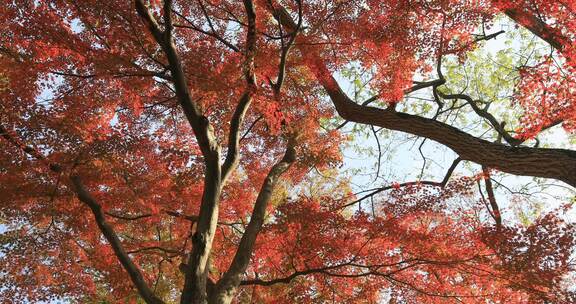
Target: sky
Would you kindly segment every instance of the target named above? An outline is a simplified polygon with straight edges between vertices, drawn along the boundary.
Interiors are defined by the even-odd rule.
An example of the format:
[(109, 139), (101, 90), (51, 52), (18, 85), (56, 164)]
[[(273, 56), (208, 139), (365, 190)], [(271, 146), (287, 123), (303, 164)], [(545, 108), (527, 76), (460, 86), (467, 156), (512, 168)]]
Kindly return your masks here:
[[(350, 177), (355, 192), (389, 185), (393, 182), (402, 182), (418, 180), (423, 164), (419, 149), (422, 140), (401, 132), (384, 130), (378, 134), (383, 153), (379, 179), (375, 179), (377, 156), (364, 153), (358, 153), (354, 147), (361, 147), (377, 153), (378, 147), (376, 139), (370, 133), (367, 137), (358, 136), (350, 147), (343, 149), (344, 159), (343, 170), (354, 169), (366, 174), (356, 174)], [(556, 208), (572, 197), (576, 196), (576, 192), (565, 184), (551, 180), (541, 180), (547, 186), (541, 187), (533, 182), (533, 178), (517, 176), (500, 173), (496, 173), (492, 176), (505, 186), (495, 185), (495, 194), (505, 219), (511, 221), (518, 221), (517, 215), (521, 212), (527, 213), (534, 212), (545, 212)], [(422, 147), (422, 153), (428, 158), (423, 180), (441, 181), (453, 161), (458, 155), (449, 149), (428, 139)], [(510, 49), (515, 52), (519, 52), (520, 46), (518, 42), (511, 39), (517, 35), (519, 30), (525, 30), (517, 27), (506, 17), (502, 17), (487, 34), (503, 30), (507, 33), (484, 43), (482, 50), (492, 57), (496, 56), (499, 51)], [(570, 143), (569, 135), (559, 125), (544, 132), (539, 138), (542, 146), (575, 149), (575, 145)], [(481, 171), (480, 166), (467, 162), (459, 165), (452, 176), (465, 175), (470, 176)], [(340, 75), (337, 79), (343, 88), (352, 96), (354, 90), (350, 80)], [(511, 194), (504, 186), (513, 190), (520, 189), (525, 190), (526, 185), (533, 188), (526, 190), (532, 194), (528, 197)], [(570, 222), (576, 222), (576, 211), (572, 210), (564, 216)], [(424, 90), (416, 96), (430, 98), (431, 90)], [(520, 199), (527, 203), (524, 207), (515, 202)], [(472, 119), (477, 119), (476, 114), (472, 113), (467, 115)], [(351, 130), (353, 123), (348, 123), (346, 129)], [(541, 41), (539, 47), (546, 49), (546, 45)], [(507, 44), (506, 40), (511, 40), (512, 44)]]
[[(351, 170), (361, 172), (349, 176), (353, 191), (357, 191), (389, 185), (393, 182), (413, 181), (418, 179), (423, 163), (419, 150), (421, 139), (416, 139), (403, 133), (384, 130), (378, 133), (382, 149), (380, 176), (375, 177), (377, 157), (365, 152), (370, 149), (374, 154), (378, 149), (377, 141), (371, 133), (366, 136), (356, 136), (354, 141), (348, 146), (343, 148), (344, 161), (341, 170), (346, 171)], [(422, 153), (429, 158), (423, 179), (440, 181), (444, 176), (445, 172), (457, 155), (448, 149), (429, 140), (422, 147)], [(554, 208), (565, 201), (562, 197), (575, 196), (574, 190), (564, 187), (559, 183), (552, 181), (545, 181), (551, 185), (541, 193), (534, 193), (532, 199), (540, 206), (544, 206), (544, 210)], [(505, 220), (517, 221), (514, 210), (515, 206), (510, 203), (512, 195), (501, 187), (496, 186), (497, 201), (501, 204)], [(566, 134), (558, 127), (548, 132), (543, 138), (543, 142), (555, 146), (563, 146), (570, 141)], [(532, 178), (521, 177), (502, 174), (497, 174), (497, 178), (504, 184), (513, 189), (520, 188), (527, 183), (532, 183)], [(494, 55), (500, 50), (507, 48), (504, 37), (499, 37), (486, 43), (484, 47), (486, 51)], [(470, 164), (461, 164), (453, 175), (470, 175), (479, 171), (479, 166)], [(340, 74), (337, 79), (344, 89), (349, 92), (353, 92), (353, 86), (351, 82)], [(502, 29), (508, 31), (513, 30), (511, 23), (504, 20), (492, 30)], [(44, 100), (52, 98), (50, 91), (45, 91), (38, 98)], [(576, 215), (573, 211), (565, 216), (571, 221), (576, 222)], [(350, 122), (343, 130), (350, 131), (355, 125)], [(0, 234), (5, 231), (5, 226), (0, 223)], [(50, 303), (65, 303), (65, 301), (55, 301)], [(359, 146), (364, 151), (358, 151)], [(541, 188), (536, 186), (535, 191)], [(423, 94), (429, 94), (429, 90)]]

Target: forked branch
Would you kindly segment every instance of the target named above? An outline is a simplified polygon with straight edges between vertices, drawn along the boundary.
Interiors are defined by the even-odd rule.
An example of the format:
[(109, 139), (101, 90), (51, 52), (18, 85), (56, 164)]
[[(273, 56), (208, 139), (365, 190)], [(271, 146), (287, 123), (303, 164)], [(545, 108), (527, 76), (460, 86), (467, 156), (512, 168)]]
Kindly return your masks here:
[(271, 168), (258, 194), (251, 216), (250, 221), (246, 228), (236, 251), (235, 255), (229, 268), (222, 278), (216, 283), (215, 303), (227, 303), (226, 301), (232, 298), (236, 289), (240, 285), (241, 277), (249, 263), (256, 239), (263, 225), (267, 207), (272, 196), (273, 191), (281, 175), (289, 168), (296, 158), (296, 151), (295, 149), (296, 139), (290, 138), (285, 153), (282, 159)]
[[(299, 35), (300, 43), (299, 42), (300, 51), (311, 58), (307, 62), (310, 69), (315, 73), (316, 77), (328, 94), (340, 116), (346, 120), (403, 132), (431, 139), (453, 150), (463, 159), (508, 173), (518, 175), (551, 178), (562, 181), (572, 186), (576, 186), (576, 151), (564, 149), (554, 149), (523, 147), (511, 147), (503, 144), (490, 142), (471, 135), (450, 125), (434, 120), (414, 115), (367, 106), (358, 105), (346, 95), (339, 85), (316, 49), (306, 46), (307, 36)], [(295, 24), (288, 13), (284, 8), (279, 8), (272, 14), (282, 14), (284, 23), (287, 28), (295, 29)]]
[[(70, 174), (71, 188), (75, 193), (78, 199), (87, 206), (89, 207), (101, 232), (110, 244), (115, 254), (122, 265), (128, 273), (131, 280), (142, 297), (148, 304), (159, 304), (164, 303), (161, 299), (157, 298), (147, 284), (140, 271), (124, 249), (121, 242), (113, 228), (105, 219), (105, 215), (100, 205), (85, 187), (80, 178), (77, 174)], [(15, 136), (11, 134), (4, 126), (0, 126), (0, 135), (6, 140), (20, 150), (48, 166), (51, 171), (59, 174), (64, 172), (63, 168), (60, 164), (51, 163), (38, 151), (32, 147), (25, 144)]]

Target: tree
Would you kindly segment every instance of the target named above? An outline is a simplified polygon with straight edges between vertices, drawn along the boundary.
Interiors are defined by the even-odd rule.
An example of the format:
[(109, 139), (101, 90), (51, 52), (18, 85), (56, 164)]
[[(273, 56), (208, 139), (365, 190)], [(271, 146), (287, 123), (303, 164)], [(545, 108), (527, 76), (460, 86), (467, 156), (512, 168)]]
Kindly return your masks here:
[[(561, 124), (569, 135), (575, 130), (574, 1), (12, 1), (0, 8), (3, 31), (0, 44), (0, 214), (4, 229), (1, 242), (0, 298), (6, 301), (39, 301), (57, 298), (79, 302), (145, 302), (145, 303), (571, 303), (575, 225), (566, 219), (569, 202), (522, 224), (504, 217), (495, 191), (504, 187), (493, 176), (502, 173), (553, 180), (551, 182), (576, 187), (576, 152), (565, 148), (540, 147), (538, 138), (546, 130)], [(352, 138), (345, 129), (357, 123), (352, 129), (352, 137), (368, 130), (380, 147), (381, 130), (399, 131), (424, 139), (419, 149), (424, 159), (422, 172), (414, 181), (396, 180), (368, 191), (353, 193), (346, 175), (337, 169), (343, 162), (342, 152)], [(491, 29), (502, 13), (547, 43), (551, 52), (512, 59), (506, 51), (499, 54), (500, 65), (487, 63), (475, 52), (486, 42), (505, 33)], [(427, 167), (422, 147), (427, 139), (450, 149), (458, 155), (442, 178), (426, 180), (423, 170)], [(494, 80), (471, 90), (457, 68), (469, 61), (473, 69), (493, 72)], [(482, 134), (466, 131), (455, 121), (472, 118), (483, 122)], [(461, 163), (479, 164), (480, 170), (464, 176), (453, 173)], [(352, 78), (351, 86), (357, 91), (351, 98), (341, 78)], [(376, 180), (379, 180), (382, 151), (378, 151)], [(411, 97), (421, 92), (432, 99), (415, 101)], [(515, 42), (531, 50), (527, 37)], [(500, 90), (512, 90), (511, 96), (499, 97)], [(371, 200), (371, 208), (362, 207), (362, 202)], [(409, 105), (423, 110), (414, 114)]]

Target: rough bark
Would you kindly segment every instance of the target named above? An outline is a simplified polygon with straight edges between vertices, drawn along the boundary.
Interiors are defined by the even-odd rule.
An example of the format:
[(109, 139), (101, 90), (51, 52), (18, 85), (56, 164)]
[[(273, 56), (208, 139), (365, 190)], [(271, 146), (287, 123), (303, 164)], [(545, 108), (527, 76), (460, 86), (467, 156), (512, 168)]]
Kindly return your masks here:
[[(107, 221), (104, 213), (100, 205), (86, 188), (78, 175), (72, 174), (70, 177), (70, 187), (74, 192), (80, 201), (89, 207), (101, 232), (110, 244), (114, 253), (123, 267), (127, 272), (130, 279), (138, 291), (144, 301), (148, 304), (163, 304), (164, 302), (155, 296), (153, 291), (149, 287), (137, 265), (132, 260), (129, 255), (125, 250), (120, 240), (113, 227)], [(12, 135), (4, 126), (0, 125), (0, 136), (19, 149), (47, 166), (49, 170), (57, 174), (62, 174), (66, 172), (60, 164), (55, 163), (51, 163), (36, 149), (23, 143), (20, 139)]]
[(272, 167), (264, 181), (256, 200), (249, 224), (247, 226), (236, 251), (235, 255), (229, 268), (222, 278), (218, 281), (215, 288), (215, 292), (210, 302), (212, 304), (226, 304), (231, 303), (238, 287), (241, 282), (241, 277), (249, 263), (256, 239), (263, 225), (267, 207), (272, 195), (274, 189), (280, 177), (290, 166), (295, 160), (295, 154), (294, 141), (290, 140), (285, 153), (282, 159)]
[(221, 192), (222, 178), (220, 160), (220, 147), (215, 138), (213, 129), (208, 119), (203, 115), (199, 106), (193, 101), (188, 87), (184, 69), (175, 46), (172, 34), (171, 11), (171, 1), (167, 0), (164, 4), (164, 29), (162, 30), (142, 0), (135, 0), (136, 10), (144, 21), (153, 36), (162, 49), (167, 59), (178, 101), (189, 123), (193, 130), (204, 158), (205, 170), (203, 194), (195, 232), (192, 238), (193, 247), (185, 271), (185, 279), (181, 299), (181, 303), (203, 304), (207, 302), (208, 262), (218, 219), (218, 206)]
[[(470, 161), (511, 174), (556, 179), (576, 187), (576, 151), (564, 149), (553, 149), (522, 147), (513, 147), (499, 143), (490, 142), (473, 136), (447, 124), (434, 120), (414, 115), (357, 104), (344, 93), (328, 69), (325, 63), (313, 48), (305, 46), (307, 37), (299, 35), (298, 42), (300, 51), (310, 58), (307, 65), (315, 74), (317, 79), (327, 92), (339, 115), (346, 120), (403, 132), (431, 139), (451, 149), (459, 155), (461, 159)], [(284, 8), (277, 6), (271, 13), (281, 17), (284, 26), (290, 29), (296, 28), (296, 24)]]
[(119, 238), (110, 224), (106, 221), (104, 212), (99, 204), (84, 186), (79, 176), (73, 175), (70, 178), (78, 199), (91, 209), (96, 222), (100, 230), (111, 246), (116, 256), (124, 268), (128, 273), (131, 279), (143, 300), (149, 304), (160, 304), (164, 302), (155, 296), (152, 290), (150, 289), (137, 266), (132, 261), (128, 254), (124, 249)]
[(502, 11), (505, 14), (515, 22), (524, 27), (537, 36), (548, 43), (557, 50), (561, 52), (565, 49), (565, 45), (570, 42), (560, 31), (551, 27), (544, 22), (533, 13), (524, 9), (518, 8), (508, 8)]
[(237, 106), (230, 122), (230, 127), (228, 143), (228, 148), (226, 158), (222, 167), (222, 179), (224, 184), (231, 172), (233, 172), (238, 165), (239, 159), (240, 129), (246, 113), (251, 103), (257, 87), (254, 66), (254, 61), (256, 50), (256, 13), (252, 1), (245, 0), (244, 5), (248, 21), (248, 27), (246, 41), (246, 46), (244, 66), (244, 75), (246, 82), (246, 88)]

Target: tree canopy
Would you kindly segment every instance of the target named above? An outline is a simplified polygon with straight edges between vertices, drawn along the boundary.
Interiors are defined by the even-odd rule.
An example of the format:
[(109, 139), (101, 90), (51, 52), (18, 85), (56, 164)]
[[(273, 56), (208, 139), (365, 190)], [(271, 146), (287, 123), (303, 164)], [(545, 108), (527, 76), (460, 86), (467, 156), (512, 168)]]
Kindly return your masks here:
[[(10, 0), (0, 7), (0, 222), (0, 298), (3, 302), (140, 303), (576, 303), (575, 245), (576, 129), (576, 0), (496, 0), (305, 0), (136, 0), (132, 1)], [(398, 160), (411, 150), (418, 157)]]

